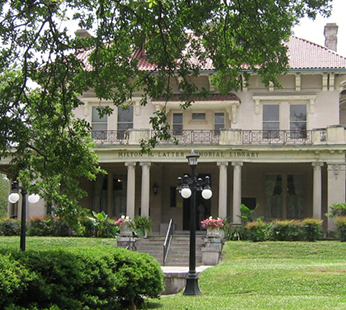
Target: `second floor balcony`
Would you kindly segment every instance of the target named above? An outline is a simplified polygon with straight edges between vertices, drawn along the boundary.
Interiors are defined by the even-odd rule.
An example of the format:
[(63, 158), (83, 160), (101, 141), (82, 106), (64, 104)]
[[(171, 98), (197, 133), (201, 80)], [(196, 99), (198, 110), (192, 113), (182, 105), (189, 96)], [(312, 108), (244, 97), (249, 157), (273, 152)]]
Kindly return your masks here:
[[(300, 131), (282, 130), (252, 130), (230, 129), (221, 129), (217, 131), (213, 130), (182, 130), (178, 132), (171, 132), (172, 139), (158, 142), (159, 145), (170, 145), (174, 144), (174, 136), (180, 145), (271, 145), (283, 146), (296, 145), (334, 144), (346, 144), (346, 133), (345, 126), (341, 125), (336, 125), (325, 128)], [(107, 130), (109, 131), (93, 131), (92, 135), (97, 146), (126, 145), (139, 145), (141, 140), (147, 140), (155, 135), (155, 132), (148, 129), (130, 129), (125, 131)]]

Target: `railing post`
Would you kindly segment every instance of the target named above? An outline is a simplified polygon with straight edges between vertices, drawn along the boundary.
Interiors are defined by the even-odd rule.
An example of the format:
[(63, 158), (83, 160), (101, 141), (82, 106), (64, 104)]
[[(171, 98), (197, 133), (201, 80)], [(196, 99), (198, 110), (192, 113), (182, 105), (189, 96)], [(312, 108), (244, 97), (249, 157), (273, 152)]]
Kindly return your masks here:
[(128, 134), (128, 139), (129, 145), (139, 145), (141, 140), (148, 140), (150, 137), (150, 129), (133, 129), (134, 128), (126, 130)]

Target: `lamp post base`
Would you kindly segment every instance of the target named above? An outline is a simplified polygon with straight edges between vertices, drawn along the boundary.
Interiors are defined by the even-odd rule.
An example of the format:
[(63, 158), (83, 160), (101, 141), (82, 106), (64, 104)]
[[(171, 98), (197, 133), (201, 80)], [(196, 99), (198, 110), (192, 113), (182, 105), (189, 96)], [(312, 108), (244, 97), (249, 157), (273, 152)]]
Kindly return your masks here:
[(195, 275), (191, 275), (189, 274), (186, 279), (186, 286), (183, 295), (186, 296), (192, 296), (201, 295), (198, 284), (198, 280), (199, 278), (194, 274)]

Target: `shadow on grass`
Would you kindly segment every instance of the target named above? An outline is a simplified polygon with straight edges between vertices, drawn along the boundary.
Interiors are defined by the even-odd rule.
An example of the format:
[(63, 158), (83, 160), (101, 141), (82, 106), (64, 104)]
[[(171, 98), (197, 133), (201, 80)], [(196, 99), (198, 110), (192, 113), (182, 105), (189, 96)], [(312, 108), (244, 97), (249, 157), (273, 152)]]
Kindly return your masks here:
[(146, 308), (144, 309), (158, 309), (163, 307), (164, 306), (160, 303), (156, 302), (149, 302), (145, 303), (145, 305)]

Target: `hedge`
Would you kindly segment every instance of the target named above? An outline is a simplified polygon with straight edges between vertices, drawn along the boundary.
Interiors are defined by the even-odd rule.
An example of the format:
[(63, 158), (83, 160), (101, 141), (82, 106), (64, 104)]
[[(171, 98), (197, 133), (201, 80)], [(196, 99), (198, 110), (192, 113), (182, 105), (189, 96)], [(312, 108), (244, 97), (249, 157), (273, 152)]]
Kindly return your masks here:
[(322, 222), (324, 221), (310, 218), (308, 218), (301, 220), (277, 220), (267, 223), (260, 220), (249, 222), (243, 227), (237, 228), (233, 231), (230, 232), (230, 240), (242, 240), (263, 241), (267, 240), (280, 241), (315, 241), (321, 239), (323, 235)]
[[(97, 236), (97, 228), (88, 217), (82, 218), (78, 221), (79, 225), (78, 232), (71, 228), (67, 222), (60, 218), (48, 216), (35, 216), (26, 222), (27, 234), (29, 236), (74, 236), (93, 237)], [(21, 220), (12, 219), (0, 219), (0, 236), (9, 236), (20, 235)], [(108, 219), (103, 223), (104, 227), (104, 234), (100, 237), (107, 238), (111, 238), (116, 237), (119, 233), (119, 228), (114, 225), (114, 220)]]
[(99, 247), (60, 250), (40, 251), (29, 251), (23, 252), (13, 251), (9, 253), (0, 252), (0, 297), (0, 308), (5, 310), (20, 309), (40, 310), (45, 309), (56, 310), (103, 309), (108, 310), (126, 309), (126, 304), (138, 304), (143, 297), (157, 298), (163, 290), (163, 274), (157, 261), (147, 254), (135, 252), (120, 248), (106, 249)]

